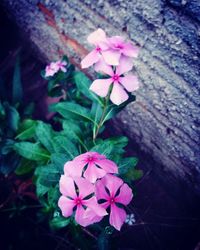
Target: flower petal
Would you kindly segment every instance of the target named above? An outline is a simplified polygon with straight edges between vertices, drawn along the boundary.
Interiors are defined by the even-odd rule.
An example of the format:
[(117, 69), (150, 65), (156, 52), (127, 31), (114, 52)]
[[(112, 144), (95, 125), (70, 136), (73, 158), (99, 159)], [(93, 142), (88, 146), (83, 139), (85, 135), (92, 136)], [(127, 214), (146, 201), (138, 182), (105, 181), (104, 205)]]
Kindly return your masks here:
[(108, 200), (109, 198), (109, 196), (105, 189), (105, 186), (102, 180), (103, 179), (99, 180), (98, 180), (95, 185), (95, 195), (97, 199), (98, 200), (103, 199)]
[(91, 197), (90, 199), (82, 201), (84, 202), (84, 206), (85, 205), (89, 208), (90, 208), (99, 216), (103, 216), (107, 215), (107, 213), (105, 209), (98, 204), (96, 199), (95, 197)]
[(121, 54), (121, 52), (117, 50), (109, 49), (110, 50), (102, 51), (102, 55), (104, 59), (107, 64), (112, 65), (114, 66), (119, 65), (119, 61)]
[(91, 90), (98, 95), (102, 97), (104, 97), (108, 94), (109, 88), (113, 80), (111, 79), (113, 78), (108, 78), (110, 79), (98, 79), (94, 81), (90, 87), (90, 91)]
[(111, 211), (109, 220), (110, 224), (114, 227), (119, 231), (120, 231), (121, 227), (125, 221), (126, 219), (126, 211), (125, 213), (124, 209), (119, 208), (114, 204), (112, 204), (111, 207)]
[(95, 212), (95, 211), (89, 208), (87, 208), (84, 214), (84, 220), (85, 218), (88, 222), (88, 225), (90, 225), (101, 221), (103, 217), (104, 216), (98, 216)]
[(109, 192), (110, 192), (110, 196), (114, 197), (116, 194), (116, 193), (120, 187), (123, 183), (122, 179), (120, 179), (120, 178), (110, 174), (108, 174), (100, 180), (101, 184), (108, 188)]
[(64, 171), (65, 175), (73, 177), (73, 176), (77, 176), (81, 177), (82, 175), (82, 173), (84, 166), (83, 164), (79, 165), (76, 161), (67, 161), (69, 162), (65, 163), (64, 167)]
[(89, 54), (85, 56), (81, 62), (81, 67), (83, 68), (87, 68), (91, 66), (95, 63), (98, 62), (99, 58), (100, 60), (100, 56), (99, 52), (95, 51), (97, 50), (92, 50)]
[(110, 96), (110, 99), (114, 104), (119, 105), (124, 102), (128, 99), (128, 96), (126, 92), (121, 85), (117, 82), (113, 84), (113, 88)]
[(131, 58), (129, 58), (125, 56), (121, 56), (119, 64), (116, 68), (116, 74), (121, 75), (131, 70), (133, 66), (133, 59)]
[(97, 167), (96, 166), (94, 163), (89, 163), (87, 168), (84, 173), (84, 177), (92, 183), (95, 183), (98, 178), (101, 178), (106, 175), (106, 171), (104, 171), (104, 170)]
[(83, 178), (79, 177), (74, 177), (74, 180), (77, 186), (78, 186), (79, 192), (79, 198), (80, 196), (82, 200), (83, 199), (87, 196), (93, 193), (94, 193), (94, 185), (92, 184), (87, 180)]
[(96, 164), (106, 171), (108, 173), (118, 173), (118, 168), (116, 164), (112, 161), (107, 159), (99, 159), (95, 161), (95, 165)]
[(128, 75), (123, 76), (125, 77), (120, 77), (119, 80), (120, 83), (124, 86), (127, 91), (131, 92), (137, 90), (139, 88), (139, 84), (137, 76), (130, 74)]
[(102, 57), (95, 65), (94, 67), (95, 71), (103, 73), (108, 75), (112, 77), (114, 74), (114, 73), (111, 66), (105, 63), (104, 59)]
[(132, 199), (133, 197), (132, 189), (126, 184), (123, 184), (120, 189), (120, 191), (119, 195), (115, 197), (115, 202), (120, 203), (124, 205), (128, 205)]
[(114, 36), (109, 38), (108, 37), (108, 41), (111, 46), (113, 46), (117, 47), (119, 45), (123, 45), (124, 43), (124, 37), (118, 36)]
[(59, 185), (60, 187), (60, 191), (64, 196), (68, 196), (72, 198), (76, 198), (77, 197), (76, 193), (73, 179), (71, 177), (64, 175), (62, 175), (60, 179)]
[(76, 211), (75, 215), (75, 219), (77, 223), (84, 227), (88, 225), (89, 225), (89, 220), (84, 218), (85, 210), (82, 206), (83, 205), (78, 205)]
[(134, 45), (133, 45), (130, 43), (125, 43), (124, 45), (124, 49), (123, 47), (122, 52), (125, 56), (137, 58), (139, 52), (139, 48)]
[(62, 196), (61, 196), (58, 201), (58, 206), (61, 210), (62, 211), (62, 215), (65, 217), (68, 217), (72, 215), (74, 206), (75, 206), (74, 201), (66, 197)]
[(87, 41), (92, 44), (96, 45), (100, 42), (102, 41), (106, 41), (106, 35), (104, 31), (100, 28), (97, 29), (97, 30), (93, 32), (88, 36)]

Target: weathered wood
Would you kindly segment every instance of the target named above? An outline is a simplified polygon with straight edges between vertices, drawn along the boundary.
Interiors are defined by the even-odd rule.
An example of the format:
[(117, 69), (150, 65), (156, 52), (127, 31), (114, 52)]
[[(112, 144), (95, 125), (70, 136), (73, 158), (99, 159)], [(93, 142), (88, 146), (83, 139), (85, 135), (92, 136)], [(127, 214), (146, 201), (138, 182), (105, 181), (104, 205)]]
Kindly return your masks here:
[(57, 59), (63, 54), (67, 54), (75, 65), (80, 68), (80, 60), (90, 49), (86, 41), (87, 35), (98, 27), (105, 29), (108, 35), (119, 34), (123, 35), (140, 45), (141, 49), (139, 57), (135, 62), (135, 67), (141, 82), (141, 87), (137, 94), (137, 102), (129, 106), (119, 116), (115, 124), (128, 134), (142, 150), (151, 156), (163, 169), (159, 167), (158, 172), (165, 172), (177, 178), (182, 179), (200, 193), (200, 183), (199, 134), (200, 114), (199, 107), (200, 101), (199, 94), (200, 86), (199, 66), (200, 42), (199, 36), (200, 24), (200, 4), (196, 1), (186, 1), (171, 0), (167, 1), (155, 0), (141, 0), (133, 1), (117, 0), (109, 1), (75, 0), (71, 1), (57, 0), (32, 1), (22, 0), (3, 0), (2, 3), (20, 26), (26, 33), (39, 50), (41, 54), (47, 61)]

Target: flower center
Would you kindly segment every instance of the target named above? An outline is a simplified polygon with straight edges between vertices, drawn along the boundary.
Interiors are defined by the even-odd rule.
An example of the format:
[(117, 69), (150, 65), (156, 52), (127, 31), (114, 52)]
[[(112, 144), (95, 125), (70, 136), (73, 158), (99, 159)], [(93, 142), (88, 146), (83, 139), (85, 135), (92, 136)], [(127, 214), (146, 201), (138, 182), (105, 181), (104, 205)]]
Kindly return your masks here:
[(82, 201), (78, 196), (74, 201), (76, 205), (82, 205)]
[(123, 49), (123, 45), (119, 44), (115, 46), (117, 49)]
[(119, 75), (115, 74), (115, 76), (114, 74), (112, 78), (113, 80), (114, 81), (119, 81)]
[(109, 202), (110, 204), (114, 204), (115, 202), (115, 198), (114, 197), (110, 197)]
[(87, 160), (88, 164), (89, 162), (93, 162), (94, 161), (94, 157), (92, 156), (88, 156)]
[(96, 50), (97, 52), (101, 52), (101, 48), (98, 46), (97, 45)]

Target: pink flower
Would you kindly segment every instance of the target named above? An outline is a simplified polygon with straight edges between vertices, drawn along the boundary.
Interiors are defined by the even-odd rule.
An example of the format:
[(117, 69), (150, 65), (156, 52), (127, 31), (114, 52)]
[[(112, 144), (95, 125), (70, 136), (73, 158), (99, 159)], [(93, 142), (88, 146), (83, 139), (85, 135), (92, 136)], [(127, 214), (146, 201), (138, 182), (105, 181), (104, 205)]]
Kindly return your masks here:
[(65, 61), (60, 61), (60, 60), (54, 63), (58, 64), (57, 65), (58, 69), (64, 72), (68, 71), (67, 70), (66, 68), (67, 62)]
[(125, 42), (123, 37), (119, 36), (114, 36), (112, 37), (107, 39), (107, 41), (109, 45), (109, 49), (105, 50), (107, 51), (102, 51), (102, 55), (106, 63), (110, 65), (119, 65), (119, 61), (121, 57), (121, 56), (132, 57), (136, 58), (138, 55), (139, 49), (131, 43), (129, 42)]
[(116, 164), (112, 161), (105, 158), (107, 157), (96, 152), (88, 152), (83, 154), (82, 154), (74, 158), (74, 160), (66, 163), (64, 167), (64, 171), (66, 175), (73, 176), (83, 176), (92, 183), (95, 183), (98, 178), (102, 178), (104, 176), (108, 173), (118, 173), (118, 168)]
[(59, 68), (56, 62), (51, 62), (50, 64), (46, 66), (45, 71), (45, 77), (53, 76), (54, 74), (58, 72)]
[[(124, 209), (117, 206), (117, 204), (128, 205), (132, 199), (133, 196), (131, 188), (126, 184), (119, 178), (113, 175), (108, 174), (100, 180), (97, 180), (95, 193), (97, 200), (102, 200), (105, 202), (101, 203), (102, 207), (106, 209), (110, 206), (110, 215), (109, 220), (110, 224), (118, 230), (120, 231), (121, 227), (125, 221), (127, 217), (126, 213)], [(93, 214), (93, 218), (91, 219), (98, 221), (98, 215), (94, 216), (93, 212), (89, 214)], [(89, 217), (86, 213), (85, 218)]]
[(96, 198), (93, 195), (90, 199), (89, 197), (94, 193), (94, 185), (85, 179), (80, 177), (74, 177), (73, 180), (70, 176), (62, 175), (60, 179), (60, 191), (62, 195), (59, 199), (58, 204), (58, 205), (61, 210), (64, 217), (68, 217), (72, 215), (73, 211), (76, 207), (75, 215), (75, 219), (77, 223), (85, 227), (93, 223), (92, 219), (88, 218), (85, 218), (84, 213), (85, 215), (85, 208), (90, 208), (97, 215), (101, 218), (107, 214), (106, 210), (100, 206), (97, 202)]
[(58, 60), (60, 61), (52, 62), (48, 65), (46, 66), (45, 71), (45, 77), (53, 76), (55, 74), (60, 70), (64, 72), (68, 71), (67, 70), (65, 66), (67, 65), (67, 62), (66, 61), (62, 61)]
[(91, 66), (99, 61), (101, 57), (101, 52), (109, 48), (107, 42), (107, 40), (105, 32), (101, 29), (97, 29), (97, 30), (90, 34), (87, 39), (89, 43), (95, 46), (95, 50), (94, 48), (81, 62), (81, 67), (83, 68), (87, 68)]
[(95, 65), (95, 70), (98, 71), (102, 72), (110, 76), (109, 78), (103, 79), (98, 79), (94, 81), (90, 87), (90, 89), (98, 95), (102, 97), (103, 97), (107, 96), (110, 88), (111, 84), (113, 84), (113, 87), (111, 92), (110, 99), (114, 104), (119, 105), (124, 102), (128, 99), (128, 95), (126, 91), (131, 92), (136, 90), (139, 88), (139, 84), (138, 80), (136, 76), (130, 73), (124, 76), (123, 75), (124, 73), (129, 71), (132, 69), (133, 65), (132, 61), (126, 57), (121, 57), (120, 62), (120, 64), (115, 68), (117, 69), (113, 70), (112, 67), (104, 63), (102, 60)]

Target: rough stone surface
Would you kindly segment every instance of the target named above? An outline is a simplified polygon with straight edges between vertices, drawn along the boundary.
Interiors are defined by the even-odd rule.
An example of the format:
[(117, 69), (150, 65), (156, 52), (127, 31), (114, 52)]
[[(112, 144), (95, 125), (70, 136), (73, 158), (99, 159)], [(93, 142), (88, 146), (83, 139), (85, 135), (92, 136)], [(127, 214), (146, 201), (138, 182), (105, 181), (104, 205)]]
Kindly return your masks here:
[(45, 61), (57, 59), (61, 54), (67, 54), (73, 63), (79, 68), (81, 58), (85, 55), (90, 48), (86, 41), (87, 35), (98, 27), (104, 28), (108, 35), (120, 34), (130, 39), (142, 48), (139, 57), (135, 62), (135, 68), (141, 83), (141, 87), (137, 94), (137, 102), (130, 105), (117, 117), (118, 126), (122, 127), (122, 131), (127, 131), (129, 135), (141, 149), (153, 158), (159, 167), (158, 172), (165, 172), (183, 181), (200, 193), (200, 180), (199, 137), (200, 113), (199, 109), (200, 101), (199, 95), (200, 87), (199, 63), (200, 45), (200, 2), (196, 0), (148, 0), (137, 0), (133, 1), (117, 0), (99, 0), (95, 1), (89, 0), (75, 0), (71, 1), (65, 0), (44, 0), (39, 2), (35, 0), (2, 0), (1, 2), (39, 50)]

